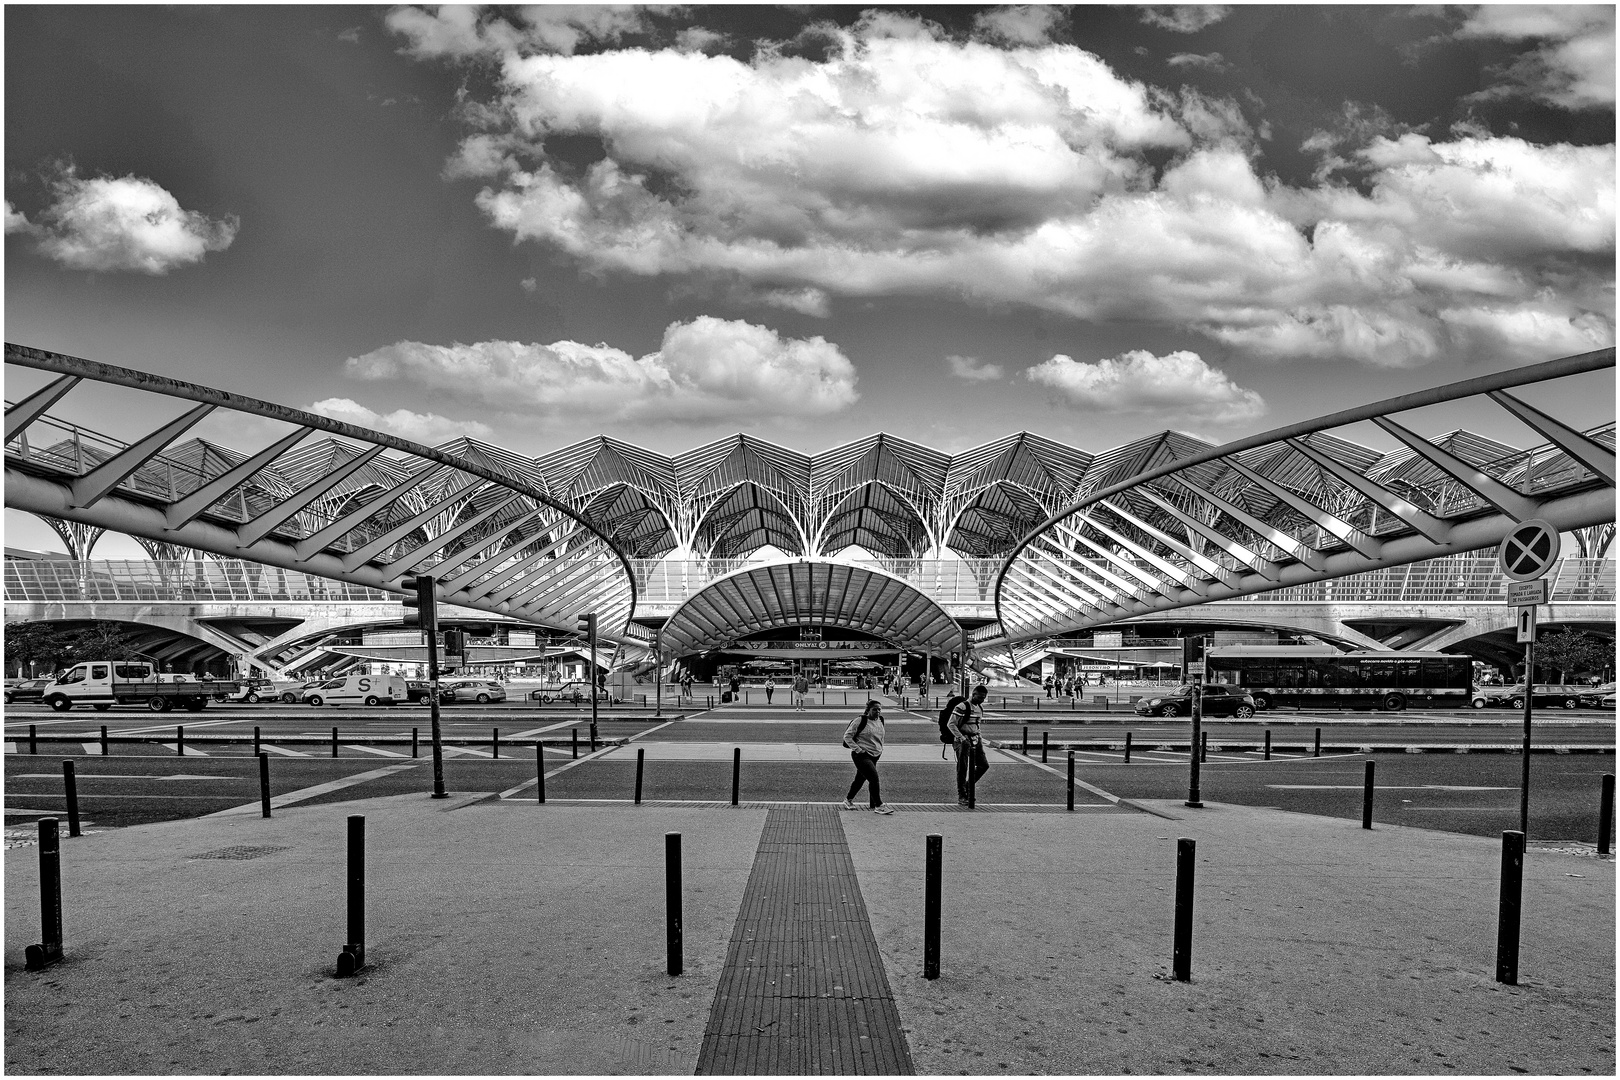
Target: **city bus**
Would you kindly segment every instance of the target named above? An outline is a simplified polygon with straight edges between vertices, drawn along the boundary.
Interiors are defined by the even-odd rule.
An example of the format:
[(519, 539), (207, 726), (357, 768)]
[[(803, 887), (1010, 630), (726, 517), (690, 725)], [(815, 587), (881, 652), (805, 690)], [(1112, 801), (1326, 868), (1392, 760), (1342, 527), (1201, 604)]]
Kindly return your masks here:
[(1401, 710), (1409, 705), (1468, 707), (1472, 696), (1473, 662), (1469, 656), (1437, 652), (1341, 651), (1329, 646), (1247, 646), (1212, 646), (1206, 654), (1207, 681), (1241, 686), (1252, 695), (1257, 711), (1282, 704), (1312, 707), (1353, 707)]

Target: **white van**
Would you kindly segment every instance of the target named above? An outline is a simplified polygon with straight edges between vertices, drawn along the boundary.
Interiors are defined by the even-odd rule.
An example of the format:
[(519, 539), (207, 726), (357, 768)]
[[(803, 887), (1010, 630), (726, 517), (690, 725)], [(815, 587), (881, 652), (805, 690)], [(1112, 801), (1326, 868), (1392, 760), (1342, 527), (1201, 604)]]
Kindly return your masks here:
[(402, 676), (385, 676), (357, 674), (331, 680), (308, 687), (303, 694), (304, 702), (317, 706), (329, 704), (363, 704), (368, 706), (401, 704), (408, 700), (406, 681)]

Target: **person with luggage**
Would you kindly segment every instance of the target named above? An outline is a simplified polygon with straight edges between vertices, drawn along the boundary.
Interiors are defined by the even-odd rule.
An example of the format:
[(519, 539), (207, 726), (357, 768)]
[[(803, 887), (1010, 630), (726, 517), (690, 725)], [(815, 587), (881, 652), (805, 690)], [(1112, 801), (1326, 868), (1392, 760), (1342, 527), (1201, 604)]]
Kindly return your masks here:
[(854, 799), (864, 785), (868, 788), (870, 811), (885, 815), (894, 813), (892, 809), (883, 804), (880, 793), (877, 763), (883, 752), (884, 722), (881, 703), (876, 700), (869, 700), (861, 716), (849, 723), (843, 738), (843, 745), (850, 750), (856, 773), (842, 807), (847, 810), (857, 809)]
[(983, 747), (980, 729), (983, 717), (982, 705), (987, 696), (987, 686), (981, 683), (973, 688), (968, 698), (958, 700), (950, 715), (947, 726), (956, 750), (956, 770), (959, 805), (971, 808), (975, 805), (976, 783), (990, 768)]

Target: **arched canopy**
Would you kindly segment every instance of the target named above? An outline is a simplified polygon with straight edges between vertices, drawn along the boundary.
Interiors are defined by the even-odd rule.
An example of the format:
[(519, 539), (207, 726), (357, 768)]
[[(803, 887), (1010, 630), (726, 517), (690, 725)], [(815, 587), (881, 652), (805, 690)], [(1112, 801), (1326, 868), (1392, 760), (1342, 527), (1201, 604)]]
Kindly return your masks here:
[(713, 582), (679, 606), (661, 631), (661, 649), (677, 654), (687, 654), (721, 646), (741, 636), (784, 626), (815, 624), (855, 629), (884, 639), (903, 649), (944, 651), (957, 646), (961, 635), (957, 624), (938, 604), (903, 580), (875, 570), (834, 562), (800, 560), (748, 568)]

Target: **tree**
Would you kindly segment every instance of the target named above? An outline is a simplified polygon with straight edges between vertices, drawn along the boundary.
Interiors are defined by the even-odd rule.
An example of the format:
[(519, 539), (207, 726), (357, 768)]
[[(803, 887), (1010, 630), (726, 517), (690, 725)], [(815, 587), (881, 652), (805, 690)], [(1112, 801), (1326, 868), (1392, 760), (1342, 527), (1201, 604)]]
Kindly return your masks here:
[(1560, 629), (1548, 632), (1536, 642), (1536, 658), (1538, 667), (1554, 669), (1559, 673), (1559, 682), (1565, 682), (1568, 675), (1605, 675), (1612, 666), (1615, 658), (1614, 641), (1586, 631), (1575, 629)]
[(5, 660), (8, 666), (14, 663), (26, 668), (42, 667), (54, 671), (85, 661), (152, 657), (132, 647), (133, 634), (115, 622), (97, 621), (86, 624), (66, 626), (47, 622), (17, 623), (6, 627), (5, 644)]

